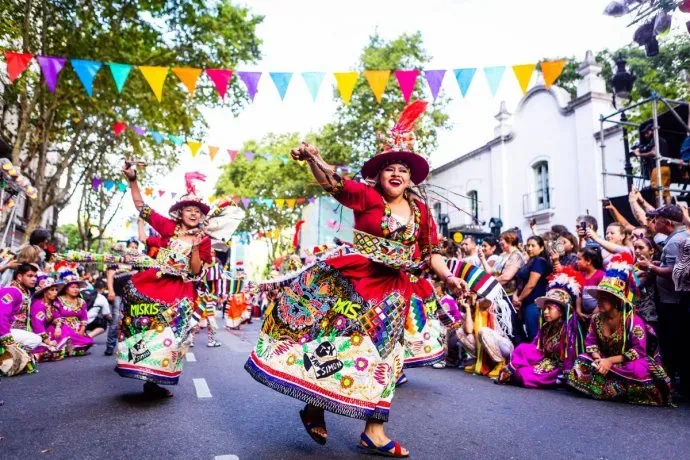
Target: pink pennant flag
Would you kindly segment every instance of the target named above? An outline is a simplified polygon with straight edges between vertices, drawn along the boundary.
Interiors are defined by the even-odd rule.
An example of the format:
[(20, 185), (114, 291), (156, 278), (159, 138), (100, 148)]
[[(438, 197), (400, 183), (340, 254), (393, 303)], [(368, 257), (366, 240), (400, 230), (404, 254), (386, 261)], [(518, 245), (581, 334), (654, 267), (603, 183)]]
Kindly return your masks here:
[(221, 98), (224, 99), (227, 89), (229, 83), (231, 79), (233, 74), (233, 70), (219, 69), (206, 69), (205, 72), (213, 82)]
[(165, 191), (163, 190), (158, 190), (158, 193), (160, 197), (163, 197), (165, 193)]
[(231, 162), (233, 162), (235, 161), (238, 154), (238, 151), (236, 150), (227, 150), (231, 160)]
[(432, 95), (433, 101), (436, 101), (446, 72), (446, 70), (425, 70), (424, 75), (427, 81), (430, 90)]
[(250, 99), (253, 103), (258, 88), (258, 84), (262, 74), (261, 72), (238, 72), (239, 77), (245, 84), (247, 88)]
[(59, 74), (65, 65), (66, 59), (61, 57), (45, 56), (38, 56), (37, 60), (41, 68), (46, 84), (51, 92), (54, 93), (56, 89)]
[(399, 70), (395, 72), (395, 75), (404, 98), (405, 102), (409, 102), (409, 100), (414, 89), (419, 74), (419, 70)]
[(124, 122), (118, 121), (113, 124), (113, 131), (115, 135), (115, 136), (119, 136), (121, 134), (127, 129), (127, 125)]

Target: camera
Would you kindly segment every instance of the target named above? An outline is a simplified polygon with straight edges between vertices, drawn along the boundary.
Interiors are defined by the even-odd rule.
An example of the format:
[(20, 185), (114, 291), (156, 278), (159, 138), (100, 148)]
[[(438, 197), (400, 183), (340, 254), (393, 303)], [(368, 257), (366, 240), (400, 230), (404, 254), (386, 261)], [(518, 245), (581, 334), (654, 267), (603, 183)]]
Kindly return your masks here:
[(565, 254), (565, 248), (562, 242), (555, 240), (556, 241), (551, 241), (547, 243), (547, 250), (549, 253), (553, 251), (554, 251), (560, 256), (566, 255)]

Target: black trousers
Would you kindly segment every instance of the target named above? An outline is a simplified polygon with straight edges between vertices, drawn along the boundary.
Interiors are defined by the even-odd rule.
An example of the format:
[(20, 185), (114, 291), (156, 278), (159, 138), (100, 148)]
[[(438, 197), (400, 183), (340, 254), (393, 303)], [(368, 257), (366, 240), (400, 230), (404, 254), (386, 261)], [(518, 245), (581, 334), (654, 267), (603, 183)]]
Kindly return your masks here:
[(667, 372), (674, 382), (677, 373), (681, 379), (681, 387), (686, 393), (690, 388), (690, 359), (687, 352), (685, 337), (690, 327), (690, 316), (688, 312), (690, 305), (690, 293), (684, 295), (679, 303), (662, 303), (657, 304), (658, 322), (658, 333), (663, 362)]

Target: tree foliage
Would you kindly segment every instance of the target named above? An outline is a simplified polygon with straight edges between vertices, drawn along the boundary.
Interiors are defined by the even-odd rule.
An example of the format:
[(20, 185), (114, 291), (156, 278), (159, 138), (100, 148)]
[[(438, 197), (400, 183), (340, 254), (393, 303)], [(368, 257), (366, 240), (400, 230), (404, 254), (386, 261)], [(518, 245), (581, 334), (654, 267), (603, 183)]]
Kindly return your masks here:
[[(115, 140), (110, 129), (116, 120), (162, 132), (195, 137), (205, 129), (198, 107), (220, 103), (210, 83), (201, 84), (192, 100), (170, 73), (164, 86), (162, 103), (156, 100), (142, 74), (133, 68), (122, 93), (118, 94), (107, 66), (101, 68), (94, 83), (94, 97), (88, 97), (74, 71), (67, 65), (60, 76), (56, 94), (50, 93), (43, 82), (37, 66), (33, 64), (16, 83), (10, 85), (3, 74), (0, 133), (13, 146), (12, 159), (33, 180), (40, 198), (31, 202), (28, 233), (38, 223), (43, 212), (52, 205), (61, 210), (80, 187), (94, 175), (106, 178), (115, 176), (124, 156), (148, 161), (156, 174), (167, 170), (177, 162), (175, 149), (169, 144), (156, 145), (150, 137), (140, 137), (129, 131)], [(91, 1), (7, 0), (0, 3), (0, 46), (37, 55), (62, 56), (100, 61), (160, 66), (234, 68), (237, 63), (258, 61), (260, 41), (254, 32), (263, 17), (253, 15), (245, 8), (232, 5), (229, 0), (210, 2), (203, 0), (126, 0), (122, 2)], [(245, 95), (235, 81), (230, 88), (232, 110), (237, 111), (243, 106)], [(113, 196), (106, 194), (102, 198), (109, 201)]]

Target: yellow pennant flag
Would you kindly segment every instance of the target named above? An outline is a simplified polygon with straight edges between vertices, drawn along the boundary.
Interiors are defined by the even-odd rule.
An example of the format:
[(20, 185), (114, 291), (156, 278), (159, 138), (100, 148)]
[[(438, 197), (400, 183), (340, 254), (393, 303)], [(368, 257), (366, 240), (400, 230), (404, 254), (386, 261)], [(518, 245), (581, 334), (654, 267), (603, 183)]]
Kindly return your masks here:
[(278, 209), (281, 210), (283, 209), (285, 203), (285, 199), (281, 198), (275, 200), (275, 203)]
[(364, 70), (364, 74), (375, 97), (379, 103), (382, 101), (382, 97), (389, 80), (390, 74), (391, 72), (387, 70), (381, 70), (377, 71), (373, 70), (365, 71)]
[(553, 61), (542, 61), (541, 68), (544, 79), (545, 88), (548, 89), (553, 85), (560, 76), (564, 69), (567, 63), (565, 59)]
[(144, 66), (138, 66), (155, 95), (160, 103), (162, 99), (163, 86), (169, 69), (166, 67)]
[(217, 146), (210, 146), (208, 147), (209, 153), (210, 160), (213, 161), (216, 155), (219, 150), (219, 147)]
[(189, 96), (191, 99), (195, 91), (197, 85), (198, 79), (203, 69), (195, 68), (186, 68), (176, 67), (172, 69), (173, 73), (178, 77), (188, 90)]
[(296, 199), (292, 198), (293, 199), (286, 199), (286, 202), (289, 209), (294, 209), (294, 207), (296, 203)]
[(125, 228), (130, 228), (131, 224), (131, 221), (127, 220), (126, 222), (125, 220)]
[(202, 144), (201, 142), (197, 141), (190, 141), (192, 140), (186, 142), (189, 147), (191, 152), (192, 157), (196, 156)]
[(276, 229), (272, 231), (272, 235), (273, 239), (278, 239), (280, 236), (280, 231)]
[(358, 72), (338, 72), (334, 74), (339, 91), (342, 99), (345, 105), (349, 104), (358, 76)]
[(208, 199), (210, 203), (212, 203), (216, 201), (217, 197), (215, 196), (209, 196), (209, 198)]
[(524, 95), (527, 91), (533, 74), (536, 68), (536, 64), (523, 64), (521, 65), (515, 65), (512, 67), (517, 80)]

